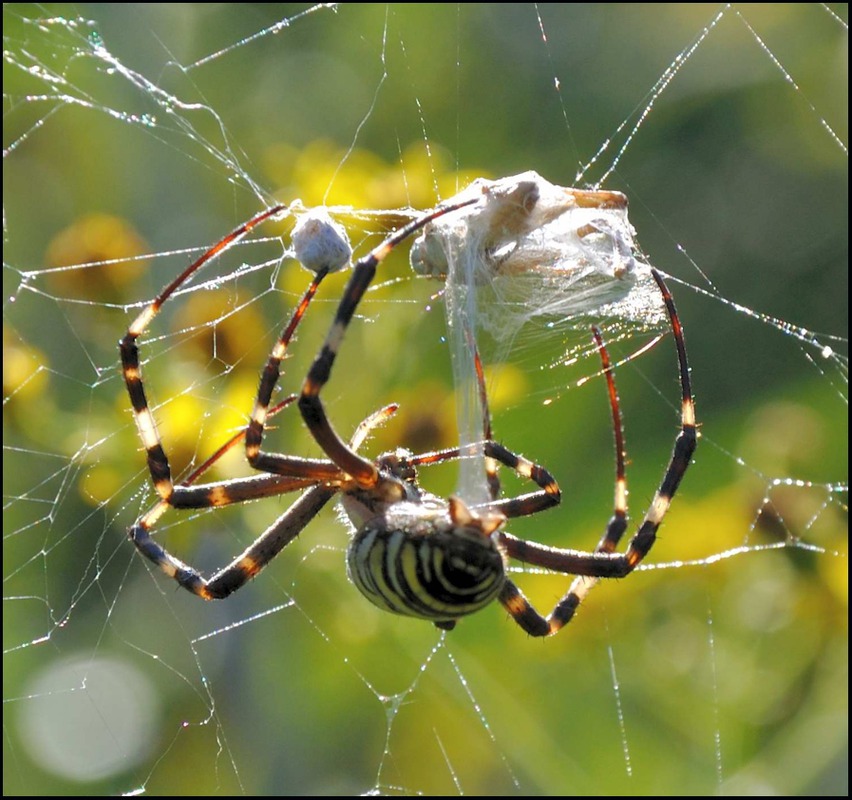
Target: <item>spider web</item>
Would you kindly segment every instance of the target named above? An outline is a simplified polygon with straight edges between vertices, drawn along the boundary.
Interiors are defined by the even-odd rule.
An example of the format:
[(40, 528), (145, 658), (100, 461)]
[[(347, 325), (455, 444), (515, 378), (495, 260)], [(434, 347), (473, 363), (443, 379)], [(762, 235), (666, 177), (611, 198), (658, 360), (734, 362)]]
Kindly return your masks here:
[[(47, 6), (4, 5), (4, 791), (14, 793), (197, 793), (298, 794), (365, 793), (846, 793), (847, 251), (846, 6), (595, 6), (591, 5)], [(477, 176), (498, 177), (529, 169), (563, 185), (599, 184), (626, 192), (641, 248), (669, 278), (685, 328), (703, 438), (647, 566), (626, 580), (598, 586), (575, 621), (554, 640), (530, 641), (495, 605), (443, 635), (428, 625), (374, 611), (344, 578), (345, 527), (326, 511), (253, 583), (224, 603), (201, 604), (139, 558), (124, 532), (154, 499), (117, 364), (117, 340), (142, 305), (206, 246), (274, 200), (332, 206), (361, 254), (410, 214), (453, 194)], [(246, 421), (259, 369), (308, 276), (286, 257), (290, 217), (251, 236), (168, 303), (141, 344), (148, 395), (174, 468), (185, 475)], [(565, 492), (561, 509), (513, 524), (512, 533), (555, 546), (591, 548), (612, 511), (612, 437), (600, 367), (584, 323), (555, 330), (533, 320), (504, 351), (486, 348), (496, 437), (551, 469)], [(451, 447), (459, 438), (440, 283), (413, 279), (402, 247), (358, 311), (324, 396), (336, 428), (346, 435), (366, 414), (394, 399), (402, 410), (364, 449)], [(677, 386), (672, 341), (636, 328), (609, 337), (625, 422), (632, 518), (640, 517), (662, 473), (677, 426)], [(156, 532), (176, 554), (209, 571), (222, 565), (280, 514), (290, 497), (209, 513), (170, 513)], [(295, 390), (327, 329), (346, 276), (332, 276), (305, 318), (281, 390)], [(295, 414), (284, 411), (269, 438), (289, 453), (319, 455)], [(514, 576), (541, 609), (565, 592), (566, 578), (527, 570)], [(421, 476), (429, 489), (448, 496), (457, 484), (456, 469), (440, 467)], [(212, 479), (247, 474), (236, 452), (211, 471)], [(507, 492), (527, 490), (506, 476)]]

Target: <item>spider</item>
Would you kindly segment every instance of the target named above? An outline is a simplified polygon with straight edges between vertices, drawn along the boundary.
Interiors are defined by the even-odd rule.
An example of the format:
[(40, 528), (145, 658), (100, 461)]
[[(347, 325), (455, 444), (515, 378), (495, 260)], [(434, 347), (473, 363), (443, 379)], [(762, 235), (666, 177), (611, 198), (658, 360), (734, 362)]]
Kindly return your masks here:
[[(611, 366), (599, 332), (595, 336), (607, 380), (616, 438), (616, 496), (614, 513), (595, 552), (560, 549), (520, 539), (502, 529), (508, 519), (535, 514), (560, 503), (560, 488), (548, 471), (493, 440), (480, 360), (476, 358), (486, 440), (475, 445), (415, 455), (401, 449), (369, 459), (356, 452), (371, 430), (394, 414), (396, 406), (387, 406), (364, 419), (347, 445), (331, 426), (320, 397), (349, 324), (380, 263), (399, 243), (437, 218), (479, 201), (476, 197), (440, 206), (399, 229), (355, 264), (329, 332), (302, 385), (297, 404), (310, 433), (328, 458), (310, 459), (262, 451), (264, 429), (269, 417), (297, 399), (293, 395), (270, 410), (270, 403), (289, 344), (324, 276), (343, 265), (317, 258), (308, 265), (316, 274), (272, 351), (261, 376), (254, 409), (245, 431), (235, 435), (182, 484), (176, 486), (144, 392), (137, 342), (164, 303), (191, 275), (266, 219), (283, 212), (284, 206), (268, 209), (232, 231), (174, 279), (138, 316), (119, 343), (124, 378), (159, 502), (133, 524), (128, 534), (140, 552), (187, 590), (206, 600), (225, 598), (243, 586), (289, 544), (337, 493), (356, 531), (346, 552), (349, 578), (370, 601), (384, 610), (430, 621), (445, 631), (453, 628), (458, 620), (498, 600), (524, 631), (533, 636), (553, 635), (569, 621), (596, 578), (626, 576), (645, 558), (689, 464), (696, 444), (695, 416), (683, 333), (671, 295), (658, 271), (652, 271), (666, 307), (676, 344), (682, 394), (682, 423), (666, 473), (644, 519), (623, 555), (614, 551), (627, 527), (626, 487), (620, 417)], [(263, 534), (232, 562), (209, 578), (165, 551), (150, 535), (152, 527), (168, 508), (204, 508), (228, 505), (299, 490), (303, 493)], [(471, 507), (458, 497), (440, 498), (419, 487), (416, 467), (476, 456), (484, 455), (491, 500)], [(511, 558), (577, 577), (567, 592), (546, 618), (540, 615), (506, 574), (507, 559)], [(244, 437), (247, 461), (260, 475), (200, 485), (191, 484), (227, 449)], [(498, 463), (536, 484), (537, 490), (513, 498), (499, 498)], [(332, 247), (320, 251), (340, 253), (340, 248)]]

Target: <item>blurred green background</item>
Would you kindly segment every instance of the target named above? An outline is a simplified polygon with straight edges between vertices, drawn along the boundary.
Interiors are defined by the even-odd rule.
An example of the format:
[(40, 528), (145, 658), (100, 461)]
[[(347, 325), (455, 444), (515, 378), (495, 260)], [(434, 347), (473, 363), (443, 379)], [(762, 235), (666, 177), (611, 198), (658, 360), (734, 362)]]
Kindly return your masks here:
[[(230, 793), (845, 794), (847, 790), (847, 218), (847, 61), (846, 6), (348, 4), (335, 9), (282, 4), (8, 5), (4, 5), (4, 791), (9, 794)], [(647, 570), (595, 590), (576, 621), (554, 640), (531, 641), (496, 607), (465, 621), (443, 641), (433, 628), (370, 608), (344, 577), (345, 529), (329, 509), (257, 580), (225, 603), (203, 604), (142, 563), (124, 532), (153, 499), (117, 364), (116, 343), (137, 311), (197, 252), (275, 199), (367, 209), (428, 208), (476, 175), (498, 177), (533, 168), (557, 184), (594, 183), (607, 171), (667, 70), (721, 11), (722, 16), (654, 104), (604, 185), (627, 192), (641, 247), (671, 281), (687, 335), (703, 440), (649, 562), (705, 561), (672, 569)], [(205, 457), (249, 413), (260, 367), (307, 275), (279, 256), (289, 221), (268, 226), (201, 277), (228, 279), (173, 300), (143, 342), (145, 374), (164, 441), (178, 472)], [(564, 490), (562, 508), (512, 526), (512, 532), (555, 546), (591, 548), (612, 507), (612, 443), (603, 381), (575, 382), (599, 369), (594, 359), (545, 370), (571, 342), (536, 335), (491, 379), (497, 437), (552, 470)], [(392, 399), (403, 409), (366, 449), (450, 447), (457, 434), (439, 285), (410, 278), (405, 252), (388, 263), (351, 329), (324, 397), (341, 432)], [(626, 428), (633, 516), (639, 517), (663, 471), (678, 421), (674, 354), (669, 339), (616, 372)], [(172, 552), (209, 570), (228, 561), (287, 506), (281, 498), (211, 514), (167, 516), (161, 533)], [(293, 392), (322, 339), (345, 278), (331, 278), (300, 332), (281, 391)], [(342, 216), (362, 253), (401, 219), (391, 213)], [(288, 452), (318, 455), (295, 413), (276, 419), (275, 446)], [(542, 609), (565, 591), (566, 578), (531, 574), (517, 580)], [(423, 477), (431, 490), (451, 493), (456, 472), (441, 467)], [(829, 355), (795, 337), (797, 326), (816, 332)], [(235, 453), (214, 475), (246, 474)], [(626, 357), (645, 341), (613, 343), (613, 356)], [(578, 180), (576, 176), (610, 137), (614, 143)], [(788, 331), (732, 304), (790, 323)], [(277, 33), (247, 38), (289, 17)]]

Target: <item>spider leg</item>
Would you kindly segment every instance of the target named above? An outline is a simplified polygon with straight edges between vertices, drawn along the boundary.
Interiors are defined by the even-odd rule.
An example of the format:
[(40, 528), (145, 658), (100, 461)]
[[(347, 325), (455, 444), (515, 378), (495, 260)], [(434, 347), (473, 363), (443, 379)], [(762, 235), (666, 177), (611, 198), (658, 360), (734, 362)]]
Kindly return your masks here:
[[(610, 359), (599, 329), (593, 327), (593, 335), (601, 358), (606, 379), (611, 411), (616, 453), (616, 470), (614, 506), (613, 514), (594, 553), (610, 553), (614, 552), (627, 528), (627, 494), (624, 435), (619, 402)], [(600, 579), (586, 576), (576, 576), (560, 604), (566, 609), (562, 614), (562, 626), (568, 623), (577, 607), (582, 603)]]
[[(239, 442), (245, 439), (247, 432), (247, 427), (241, 429), (222, 445), (187, 477), (179, 484), (183, 487), (187, 487), (191, 485), (205, 472), (210, 468), (233, 447)], [(280, 411), (297, 400), (297, 395), (292, 394), (267, 411), (266, 420), (270, 419)]]
[[(226, 597), (262, 569), (318, 512), (338, 490), (343, 475), (337, 466), (328, 461), (278, 457), (267, 474), (197, 486), (191, 484), (237, 442), (244, 436), (238, 433), (222, 446), (180, 485), (174, 484), (169, 463), (148, 404), (142, 378), (137, 341), (165, 303), (183, 283), (207, 263), (243, 237), (259, 224), (285, 210), (286, 206), (278, 205), (258, 214), (238, 227), (187, 267), (137, 316), (119, 343), (123, 373), (138, 430), (147, 454), (149, 471), (160, 501), (131, 527), (129, 535), (138, 549), (186, 589), (205, 599)], [(208, 508), (276, 495), (301, 489), (308, 489), (260, 538), (226, 568), (207, 580), (191, 567), (176, 559), (151, 539), (150, 530), (168, 508)], [(323, 279), (329, 272), (340, 268), (349, 258), (348, 242), (340, 240), (319, 222), (320, 237), (303, 236), (303, 265), (315, 271), (315, 277), (274, 348), (261, 379), (252, 420), (245, 433), (247, 453), (250, 461), (258, 461), (265, 421), (291, 401), (290, 397), (270, 411), (269, 405), (288, 344)], [(394, 412), (385, 409), (370, 416), (357, 430), (351, 446), (356, 448), (372, 427)], [(294, 230), (294, 245), (298, 254), (300, 249)]]
[[(561, 492), (555, 479), (546, 469), (507, 449), (493, 439), (493, 431), (483, 365), (477, 346), (469, 336), (469, 345), (472, 349), (483, 418), (482, 423), (485, 440), (458, 448), (452, 448), (408, 457), (404, 460), (411, 466), (428, 465), (463, 458), (476, 458), (484, 456), (486, 478), (491, 502), (470, 506), (475, 511), (485, 509), (492, 513), (502, 514), (506, 518), (531, 515), (560, 504)], [(532, 481), (539, 486), (539, 491), (513, 498), (500, 500), (501, 487), (498, 471), (498, 463), (510, 468), (522, 477)]]
[[(626, 526), (626, 486), (623, 463), (617, 455), (616, 502), (615, 514), (594, 553), (556, 549), (518, 539), (504, 532), (496, 534), (510, 557), (560, 572), (597, 579), (607, 577), (624, 577), (635, 569), (653, 546), (657, 531), (688, 468), (697, 443), (695, 410), (683, 331), (672, 297), (661, 275), (652, 268), (652, 274), (661, 292), (669, 317), (676, 345), (682, 395), (681, 430), (676, 439), (672, 455), (662, 481), (642, 522), (624, 554), (613, 552), (625, 529), (621, 524), (621, 512)], [(507, 581), (499, 599), (518, 624), (531, 635), (542, 636), (554, 634), (570, 621), (576, 609), (595, 583), (577, 579), (547, 618), (541, 616), (512, 581)], [(614, 412), (617, 452), (623, 452), (623, 440), (619, 448), (620, 415)], [(613, 385), (610, 389), (611, 406), (615, 395)]]
[(321, 484), (310, 488), (301, 496), (248, 548), (227, 566), (209, 579), (205, 579), (197, 570), (173, 556), (150, 537), (150, 529), (156, 520), (169, 506), (163, 500), (130, 529), (130, 537), (139, 551), (182, 587), (205, 600), (222, 599), (233, 593), (254, 576), (291, 541), (295, 538), (308, 523), (336, 493), (336, 489)]
[(324, 344), (312, 365), (304, 382), (299, 402), (299, 406), (306, 424), (317, 442), (329, 458), (344, 472), (352, 477), (361, 488), (374, 488), (379, 480), (378, 469), (372, 461), (360, 456), (342, 440), (331, 425), (319, 395), (323, 386), (327, 383), (340, 345), (357, 307), (375, 275), (378, 266), (397, 245), (431, 221), (443, 215), (479, 201), (478, 196), (458, 203), (442, 206), (422, 216), (398, 230), (366, 256), (357, 261)]
[[(616, 452), (616, 471), (613, 514), (594, 553), (613, 553), (627, 528), (627, 497), (624, 436), (619, 402), (610, 359), (599, 329), (593, 327), (592, 332), (603, 366), (611, 412)], [(542, 617), (513, 582), (509, 581), (501, 600), (521, 627), (532, 635), (548, 635), (557, 631), (555, 620), (559, 620), (561, 627), (568, 623), (576, 610), (600, 579), (594, 577), (577, 576), (549, 619)]]
[(483, 448), (485, 456), (510, 468), (521, 476), (530, 480), (540, 487), (538, 491), (511, 498), (494, 500), (484, 505), (489, 511), (501, 513), (508, 518), (532, 515), (561, 503), (561, 491), (555, 479), (546, 469), (513, 452), (496, 442), (485, 442)]
[[(198, 491), (197, 502), (175, 507), (175, 494), (170, 501), (162, 499), (130, 528), (129, 536), (141, 553), (187, 590), (206, 600), (222, 599), (230, 595), (259, 573), (276, 555), (294, 539), (338, 491), (338, 486), (288, 476), (268, 475), (204, 486), (189, 486), (244, 436), (242, 430), (222, 446), (188, 477), (182, 486), (186, 491), (180, 497), (193, 498)], [(151, 529), (169, 507), (199, 508), (236, 502), (300, 489), (310, 487), (257, 539), (228, 565), (207, 580), (196, 569), (173, 556), (151, 537)], [(388, 419), (398, 408), (392, 404), (375, 412), (359, 424), (349, 444), (357, 449), (373, 429)], [(292, 401), (294, 395), (269, 410), (268, 419)], [(226, 502), (209, 502), (211, 491), (216, 497), (227, 498)]]
[[(246, 429), (242, 429), (221, 446), (185, 479), (169, 499), (162, 499), (136, 522), (129, 531), (129, 536), (141, 553), (186, 589), (205, 599), (216, 599), (225, 597), (241, 586), (251, 575), (254, 554), (251, 547), (231, 564), (232, 571), (226, 575), (227, 568), (207, 581), (192, 567), (176, 558), (153, 540), (150, 533), (157, 520), (170, 508), (203, 508), (230, 504), (314, 486), (316, 482), (276, 475), (257, 476), (205, 485), (191, 485), (237, 443), (245, 437)], [(310, 515), (310, 508), (292, 507), (256, 541), (255, 546), (264, 541), (267, 547), (290, 526), (301, 513), (303, 517), (309, 513), (304, 525), (328, 502), (315, 495), (316, 509)], [(297, 395), (291, 395), (271, 409), (267, 415), (269, 419), (297, 399)], [(245, 576), (236, 586), (234, 580), (239, 574)], [(285, 541), (277, 543), (277, 552), (286, 545)]]
[(618, 545), (627, 527), (627, 490), (625, 460), (626, 455), (623, 426), (620, 410), (620, 405), (614, 378), (612, 365), (600, 331), (597, 327), (593, 327), (592, 332), (602, 362), (610, 405), (616, 455), (616, 469), (613, 514), (597, 547), (595, 552), (613, 552)]
[(292, 337), (322, 281), (331, 271), (324, 266), (316, 274), (274, 347), (262, 373), (254, 408), (245, 435), (246, 458), (252, 467), (261, 471), (294, 477), (306, 477), (323, 480), (339, 479), (342, 471), (331, 462), (320, 460), (295, 457), (277, 453), (266, 453), (261, 450), (266, 419), (273, 392), (280, 376), (282, 361), (285, 357)]
[(532, 481), (541, 488), (537, 491), (513, 498), (500, 499), (469, 506), (471, 510), (479, 511), (486, 510), (493, 513), (500, 514), (507, 518), (532, 515), (559, 504), (561, 500), (561, 491), (555, 479), (546, 469), (511, 451), (499, 443), (491, 441), (485, 441), (468, 445), (462, 448), (452, 448), (404, 457), (405, 464), (412, 467), (435, 464), (465, 458), (476, 458), (484, 455), (486, 459), (502, 464), (514, 470), (518, 475)]
[[(299, 490), (315, 485), (318, 481), (314, 479), (275, 474), (259, 475), (199, 485), (193, 485), (200, 476), (214, 465), (221, 457), (246, 436), (247, 429), (243, 428), (235, 434), (182, 481), (170, 499), (160, 501), (164, 506), (182, 509), (194, 509), (222, 506)], [(291, 395), (271, 408), (267, 415), (267, 420), (297, 399), (297, 395)]]
[[(475, 370), (476, 371), (480, 402), (483, 418), (483, 434), (486, 441), (494, 441), (491, 417), (483, 365), (478, 348), (474, 342), (470, 340), (469, 345), (473, 350)], [(497, 460), (492, 457), (486, 456), (484, 464), (490, 499), (495, 502), (499, 497), (501, 492), (501, 485), (498, 473)]]
[(235, 229), (190, 265), (160, 292), (158, 296), (136, 317), (119, 343), (123, 374), (140, 437), (147, 453), (148, 468), (157, 493), (164, 500), (169, 500), (175, 492), (169, 462), (156, 429), (156, 425), (149, 408), (142, 380), (137, 339), (143, 334), (162, 306), (180, 286), (205, 265), (241, 239), (259, 224), (285, 210), (286, 206), (279, 204), (259, 213)]

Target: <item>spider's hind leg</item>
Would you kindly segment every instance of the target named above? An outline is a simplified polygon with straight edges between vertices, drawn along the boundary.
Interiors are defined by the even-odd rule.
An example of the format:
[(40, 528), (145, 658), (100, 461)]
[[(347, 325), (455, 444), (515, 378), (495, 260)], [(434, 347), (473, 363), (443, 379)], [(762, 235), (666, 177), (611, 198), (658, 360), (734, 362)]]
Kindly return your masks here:
[[(614, 413), (617, 448), (617, 469), (615, 514), (595, 551), (590, 553), (552, 548), (518, 539), (506, 533), (498, 534), (507, 554), (511, 557), (559, 572), (577, 575), (566, 594), (556, 605), (548, 618), (542, 618), (513, 583), (508, 580), (500, 599), (504, 606), (520, 626), (532, 635), (551, 635), (570, 621), (580, 603), (600, 578), (626, 576), (638, 566), (656, 541), (656, 533), (689, 466), (697, 443), (696, 417), (683, 331), (672, 297), (661, 275), (652, 268), (652, 275), (660, 290), (669, 318), (676, 346), (682, 397), (681, 410), (681, 430), (675, 441), (673, 452), (661, 483), (637, 531), (624, 554), (613, 552), (626, 527), (626, 483), (623, 479), (623, 443), (619, 447), (620, 418)], [(615, 396), (612, 384), (610, 391), (611, 404)]]
[[(614, 379), (612, 363), (598, 327), (593, 327), (592, 332), (603, 366), (611, 412), (616, 452), (616, 470), (613, 514), (594, 553), (610, 553), (615, 550), (627, 527), (627, 491), (625, 461), (626, 455), (620, 405)], [(548, 618), (542, 617), (513, 582), (508, 580), (499, 600), (515, 620), (528, 634), (535, 636), (552, 635), (571, 620), (577, 608), (598, 581), (595, 577), (577, 576), (562, 599), (558, 603)]]

